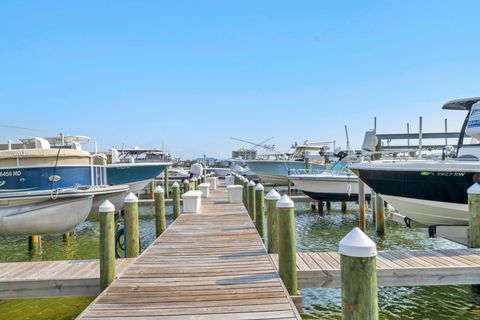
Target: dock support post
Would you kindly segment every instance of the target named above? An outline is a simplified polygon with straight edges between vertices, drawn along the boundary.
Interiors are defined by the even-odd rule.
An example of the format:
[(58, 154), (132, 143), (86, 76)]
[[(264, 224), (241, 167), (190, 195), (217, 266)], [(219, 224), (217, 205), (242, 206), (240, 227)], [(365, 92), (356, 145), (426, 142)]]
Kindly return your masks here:
[(113, 281), (115, 277), (115, 227), (114, 216), (115, 208), (113, 204), (106, 199), (99, 208), (100, 216), (100, 288), (101, 292), (108, 287)]
[(375, 204), (376, 210), (376, 231), (377, 235), (382, 236), (386, 235), (386, 229), (385, 208), (385, 203), (383, 199), (379, 194), (376, 194), (376, 206)]
[(286, 288), (290, 295), (294, 296), (298, 296), (297, 272), (296, 265), (296, 251), (295, 228), (294, 205), (293, 201), (288, 196), (284, 195), (276, 202), (278, 227), (278, 237), (279, 243), (278, 247), (279, 273), (284, 283)]
[(318, 207), (318, 213), (322, 214), (324, 209), (324, 205), (323, 201), (318, 201), (317, 205)]
[(65, 243), (67, 243), (71, 240), (75, 233), (74, 231), (70, 231), (63, 234), (63, 239)]
[(256, 207), (255, 200), (255, 184), (253, 181), (249, 181), (247, 185), (247, 199), (248, 207), (247, 205), (248, 212), (253, 222), (255, 222), (256, 218), (256, 214), (255, 211)]
[(341, 209), (342, 213), (346, 213), (347, 211), (347, 203), (344, 199), (342, 202), (341, 200)]
[(378, 305), (377, 282), (376, 259), (377, 252), (375, 243), (362, 231), (356, 227), (340, 241), (339, 247), (341, 264), (341, 284), (342, 306), (342, 319), (346, 320), (367, 319), (374, 320), (378, 319)]
[(166, 220), (165, 199), (165, 195), (163, 187), (157, 186), (154, 191), (155, 195), (155, 210), (156, 232), (156, 237), (159, 237), (166, 229)]
[(364, 188), (365, 184), (359, 178), (358, 183), (358, 195), (359, 215), (359, 228), (363, 231), (367, 230), (366, 229), (366, 217), (365, 196), (365, 190)]
[(150, 195), (151, 199), (154, 199), (154, 195), (155, 183), (155, 179), (153, 179), (150, 184)]
[(138, 199), (133, 193), (129, 193), (126, 197), (124, 201), (125, 205), (125, 229), (126, 239), (125, 243), (126, 249), (126, 258), (133, 258), (138, 257), (140, 253), (139, 240), (138, 200)]
[(267, 218), (267, 226), (268, 248), (268, 253), (278, 253), (278, 239), (277, 235), (278, 231), (278, 218), (276, 206), (276, 202), (280, 199), (280, 195), (278, 193), (275, 189), (271, 189), (269, 193), (265, 197), (266, 202)]
[(373, 222), (376, 223), (376, 194), (372, 189), (371, 191), (371, 207)]
[(331, 209), (331, 202), (330, 201), (326, 201), (326, 207), (327, 211), (330, 211)]
[(168, 199), (169, 197), (169, 181), (168, 172), (168, 168), (167, 166), (164, 170), (164, 187), (163, 187), (165, 195), (165, 199)]
[(243, 194), (242, 192), (243, 202), (245, 207), (248, 211), (248, 204), (247, 189), (248, 181), (249, 180), (245, 179), (241, 182), (243, 182)]
[(255, 222), (257, 230), (259, 234), (262, 239), (263, 242), (264, 238), (264, 220), (265, 222), (264, 213), (264, 188), (262, 184), (258, 183), (255, 188), (255, 203), (256, 207), (255, 209), (256, 217)]
[(290, 196), (292, 195), (292, 190), (291, 186), (292, 184), (290, 179), (288, 179), (287, 184), (287, 195)]
[(172, 184), (172, 188), (173, 208), (173, 214), (175, 221), (180, 215), (180, 187), (178, 183), (176, 182)]
[[(467, 190), (468, 195), (469, 215), (468, 243), (468, 248), (480, 248), (480, 184), (476, 183)], [(473, 284), (471, 287), (473, 293), (476, 295), (480, 293), (480, 284)]]
[(185, 179), (183, 182), (183, 193), (185, 193), (189, 191), (190, 189), (190, 183), (188, 179)]
[(33, 235), (28, 237), (28, 249), (30, 253), (32, 253), (36, 254), (41, 252), (41, 236), (39, 235)]

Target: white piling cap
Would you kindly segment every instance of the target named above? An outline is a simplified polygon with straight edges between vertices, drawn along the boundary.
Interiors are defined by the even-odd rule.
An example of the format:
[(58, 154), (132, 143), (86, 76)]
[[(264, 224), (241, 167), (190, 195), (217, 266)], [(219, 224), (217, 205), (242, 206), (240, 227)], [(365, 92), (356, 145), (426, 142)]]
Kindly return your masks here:
[(125, 197), (124, 202), (127, 203), (134, 203), (138, 202), (138, 198), (131, 192)]
[(164, 193), (164, 189), (160, 186), (158, 186), (154, 189), (154, 193)]
[(115, 211), (115, 207), (110, 201), (106, 200), (100, 205), (99, 210), (99, 212), (104, 213), (110, 212), (114, 212)]
[(377, 255), (376, 245), (362, 230), (356, 227), (346, 235), (340, 242), (339, 246), (339, 250), (340, 254), (347, 256), (354, 257), (362, 257), (364, 258), (369, 257), (373, 257)]
[(276, 207), (279, 208), (294, 208), (294, 203), (287, 195), (283, 195), (276, 203)]
[(187, 179), (186, 179), (182, 182), (184, 183), (188, 183), (191, 182)]
[(175, 181), (172, 185), (172, 188), (179, 188), (180, 187), (178, 183), (176, 182)]
[(275, 189), (271, 189), (265, 197), (266, 200), (279, 200), (281, 196), (280, 195)]
[(258, 183), (255, 188), (255, 190), (263, 191), (264, 189), (263, 185), (260, 183)]
[(480, 194), (480, 184), (476, 183), (474, 184), (470, 187), (467, 189), (467, 193), (470, 194)]
[(249, 181), (247, 185), (247, 186), (252, 187), (250, 186), (255, 186), (255, 183), (253, 181)]

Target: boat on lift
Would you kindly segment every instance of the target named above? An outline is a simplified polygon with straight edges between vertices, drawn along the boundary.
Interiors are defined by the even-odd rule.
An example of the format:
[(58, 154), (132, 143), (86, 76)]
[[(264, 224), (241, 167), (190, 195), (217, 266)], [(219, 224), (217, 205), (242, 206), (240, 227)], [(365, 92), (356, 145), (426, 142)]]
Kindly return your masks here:
[(114, 202), (118, 208), (122, 205), (128, 186), (108, 187), (106, 179), (105, 157), (93, 156), (88, 152), (82, 150), (78, 142), (72, 141), (62, 147), (52, 148), (48, 140), (43, 138), (23, 139), (22, 144), (18, 144), (13, 147), (11, 143), (1, 146), (0, 155), (0, 235), (25, 235), (59, 233), (70, 231), (83, 222), (91, 211), (96, 211), (101, 202), (108, 199)]
[(107, 175), (109, 184), (114, 185), (121, 185), (125, 184), (129, 186), (131, 192), (137, 193), (144, 189), (151, 181), (163, 173), (166, 168), (170, 167), (173, 164), (155, 156), (159, 154), (154, 150), (150, 149), (141, 149), (137, 148), (129, 149), (120, 149), (112, 148), (111, 153), (111, 163), (107, 165)]
[[(380, 195), (402, 215), (406, 217), (405, 222), (410, 225), (411, 220), (418, 226), (467, 226), (469, 221), (467, 189), (475, 182), (480, 182), (480, 98), (469, 98), (447, 102), (442, 109), (466, 111), (467, 114), (461, 130), (456, 151), (455, 158), (442, 160), (383, 160), (360, 163), (351, 165), (350, 169), (356, 173), (370, 188)], [(444, 154), (451, 147), (445, 146)]]

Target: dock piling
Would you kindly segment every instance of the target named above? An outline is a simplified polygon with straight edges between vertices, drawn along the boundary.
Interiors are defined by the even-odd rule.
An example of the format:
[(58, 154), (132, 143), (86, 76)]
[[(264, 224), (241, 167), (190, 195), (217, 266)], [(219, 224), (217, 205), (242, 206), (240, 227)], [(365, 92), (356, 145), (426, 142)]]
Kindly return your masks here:
[(165, 198), (165, 193), (163, 188), (159, 186), (157, 186), (154, 191), (155, 195), (155, 210), (156, 232), (156, 237), (160, 236), (166, 229), (166, 221)]
[(375, 320), (378, 319), (378, 305), (376, 263), (376, 257), (377, 253), (375, 243), (362, 231), (356, 227), (341, 240), (339, 245), (341, 268), (341, 284), (342, 306), (342, 319), (346, 320), (367, 319)]
[[(468, 248), (480, 248), (480, 184), (476, 183), (467, 189), (468, 197), (469, 215), (468, 244)], [(475, 284), (471, 286), (472, 292), (477, 297), (480, 292), (480, 284)]]
[(138, 208), (138, 199), (133, 193), (129, 193), (126, 197), (124, 201), (125, 205), (125, 228), (126, 240), (125, 244), (126, 248), (126, 258), (133, 258), (138, 257), (140, 252), (139, 241), (139, 231)]
[(376, 227), (376, 231), (377, 235), (382, 236), (386, 235), (386, 229), (385, 208), (385, 203), (382, 197), (378, 194), (376, 194), (376, 205), (375, 203), (376, 211), (376, 217), (375, 221)]
[(150, 190), (149, 188), (150, 192), (150, 195), (151, 199), (154, 199), (154, 195), (155, 183), (155, 179), (153, 179), (150, 183)]
[(331, 202), (330, 201), (326, 201), (326, 208), (329, 213), (331, 209)]
[(294, 203), (287, 195), (283, 195), (276, 203), (278, 227), (278, 240), (279, 242), (278, 247), (279, 273), (284, 283), (286, 288), (290, 295), (294, 296), (298, 296), (297, 270), (296, 265), (296, 249), (295, 230)]
[(180, 215), (180, 185), (176, 182), (172, 184), (172, 188), (173, 208), (173, 214), (175, 221)]
[(341, 200), (341, 209), (342, 213), (346, 213), (347, 211), (347, 203), (344, 199), (342, 202)]
[(371, 207), (373, 222), (376, 223), (376, 194), (372, 189), (371, 191)]
[(365, 197), (365, 184), (359, 178), (358, 183), (358, 195), (359, 215), (359, 228), (363, 231), (367, 230), (366, 229), (366, 209), (365, 204), (366, 206)]
[(276, 206), (276, 202), (280, 199), (280, 195), (275, 189), (271, 189), (269, 193), (265, 196), (267, 213), (267, 226), (268, 248), (268, 253), (278, 253), (278, 239), (277, 235), (278, 231), (278, 216)]
[(256, 207), (255, 200), (255, 184), (252, 180), (247, 183), (247, 205), (248, 203), (247, 209), (250, 216), (254, 223), (256, 219), (256, 215), (255, 211)]
[(167, 166), (164, 170), (164, 187), (163, 187), (165, 195), (165, 199), (168, 199), (169, 197), (169, 179), (168, 172), (168, 168)]
[(190, 191), (190, 183), (188, 179), (185, 179), (183, 182), (183, 193), (185, 193), (189, 191)]
[(101, 292), (108, 287), (113, 281), (115, 277), (115, 226), (114, 217), (115, 207), (110, 201), (105, 200), (99, 208), (100, 216), (100, 288)]
[(255, 207), (256, 217), (255, 222), (257, 230), (263, 241), (264, 239), (264, 222), (265, 220), (264, 215), (265, 217), (264, 208), (264, 188), (262, 184), (258, 183), (255, 188), (255, 201), (256, 209)]
[(41, 252), (41, 236), (39, 235), (33, 235), (28, 237), (28, 249), (30, 253), (37, 254)]

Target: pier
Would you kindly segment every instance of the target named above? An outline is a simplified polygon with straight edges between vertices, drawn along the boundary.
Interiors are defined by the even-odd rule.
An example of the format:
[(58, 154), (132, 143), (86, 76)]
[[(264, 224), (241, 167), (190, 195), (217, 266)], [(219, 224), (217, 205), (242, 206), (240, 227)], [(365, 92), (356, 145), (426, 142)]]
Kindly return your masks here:
[(203, 199), (200, 214), (183, 214), (135, 261), (128, 267), (126, 271), (103, 292), (96, 299), (78, 318), (85, 319), (110, 317), (120, 319), (130, 317), (167, 317), (174, 319), (202, 318), (218, 319), (301, 319), (276, 270), (272, 260), (266, 251), (262, 241), (242, 204), (228, 204), (227, 199), (227, 190), (222, 187), (211, 193), (210, 197)]

